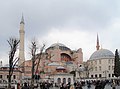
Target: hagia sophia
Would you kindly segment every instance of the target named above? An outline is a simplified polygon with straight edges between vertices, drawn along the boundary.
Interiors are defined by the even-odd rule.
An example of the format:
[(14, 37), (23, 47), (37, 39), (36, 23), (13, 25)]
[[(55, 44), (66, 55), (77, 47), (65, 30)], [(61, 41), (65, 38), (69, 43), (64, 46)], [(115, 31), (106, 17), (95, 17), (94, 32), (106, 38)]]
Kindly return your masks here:
[[(37, 75), (39, 75), (40, 80), (45, 80), (43, 81), (49, 80), (50, 82), (59, 83), (63, 82), (66, 83), (70, 82), (72, 83), (77, 80), (86, 79), (111, 79), (115, 78), (114, 75), (113, 70), (114, 72), (114, 53), (107, 49), (100, 48), (99, 43), (99, 38), (97, 34), (96, 48), (95, 52), (92, 53), (90, 57), (86, 62), (84, 62), (82, 48), (80, 48), (77, 50), (72, 50), (68, 47), (65, 45), (61, 43), (54, 43), (43, 52), (41, 58), (38, 70), (35, 71)], [(26, 60), (24, 54), (24, 43), (25, 39), (24, 37), (25, 33), (24, 26), (24, 20), (23, 15), (20, 24), (20, 28), (19, 32), (20, 36), (19, 55), (20, 61), (19, 59), (18, 66), (15, 67), (12, 78), (13, 82), (26, 81), (30, 81), (31, 77), (32, 60)], [(0, 65), (0, 82), (7, 82), (8, 74), (8, 69), (9, 69), (8, 65), (3, 66), (1, 60)], [(38, 62), (38, 60), (36, 57), (36, 62)], [(22, 68), (20, 67), (21, 65), (22, 67)]]

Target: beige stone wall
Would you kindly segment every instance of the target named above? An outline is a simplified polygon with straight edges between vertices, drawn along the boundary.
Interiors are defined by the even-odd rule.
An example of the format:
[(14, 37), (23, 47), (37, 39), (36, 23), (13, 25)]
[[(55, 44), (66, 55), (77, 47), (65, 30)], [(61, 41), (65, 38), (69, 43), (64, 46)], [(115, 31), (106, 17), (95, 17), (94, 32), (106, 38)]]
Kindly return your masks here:
[[(0, 71), (0, 76), (2, 76), (2, 78), (0, 78), (1, 79), (7, 81), (8, 81), (8, 78), (7, 78), (9, 74), (9, 69), (7, 68), (2, 68), (1, 66)], [(19, 82), (19, 73), (20, 73), (18, 69), (19, 68), (15, 68), (11, 79), (14, 83), (14, 81)], [(16, 78), (13, 77), (14, 75), (15, 77)]]
[[(113, 78), (115, 77), (112, 77), (112, 74), (115, 74), (113, 73), (114, 71), (114, 58), (112, 59), (104, 59), (94, 60), (88, 61), (92, 64), (90, 65), (94, 65), (93, 68), (94, 69), (90, 71), (90, 76), (89, 76), (90, 78), (92, 74), (95, 78), (95, 76), (96, 74), (99, 79), (99, 74), (101, 74), (103, 78), (108, 78), (106, 79)], [(110, 75), (110, 76), (109, 77), (109, 75)]]

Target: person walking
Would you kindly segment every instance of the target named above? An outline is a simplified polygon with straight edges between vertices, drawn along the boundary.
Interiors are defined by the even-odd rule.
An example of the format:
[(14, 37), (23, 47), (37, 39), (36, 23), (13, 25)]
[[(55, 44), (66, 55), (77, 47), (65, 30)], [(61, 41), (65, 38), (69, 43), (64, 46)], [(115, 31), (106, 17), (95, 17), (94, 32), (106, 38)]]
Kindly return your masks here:
[(70, 81), (67, 85), (67, 89), (70, 89), (71, 83), (70, 85)]
[(20, 89), (29, 89), (29, 87), (28, 87), (26, 82), (25, 82), (23, 87)]
[(17, 83), (17, 89), (20, 89), (20, 83)]
[(95, 89), (102, 89), (100, 82), (101, 81), (97, 81), (96, 86), (95, 84)]
[(116, 89), (116, 85), (114, 80), (113, 79), (112, 85), (112, 89)]
[(72, 86), (71, 84), (70, 89), (75, 89), (73, 84)]

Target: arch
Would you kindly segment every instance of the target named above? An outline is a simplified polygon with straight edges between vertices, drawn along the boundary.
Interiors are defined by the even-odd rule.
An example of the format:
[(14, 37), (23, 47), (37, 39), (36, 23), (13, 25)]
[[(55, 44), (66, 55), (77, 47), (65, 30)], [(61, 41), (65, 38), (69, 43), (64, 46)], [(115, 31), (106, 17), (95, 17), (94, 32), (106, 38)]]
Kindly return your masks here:
[(62, 83), (61, 82), (61, 78), (58, 78), (57, 81), (58, 84)]
[(71, 78), (68, 78), (68, 83), (71, 83)]
[(63, 83), (66, 84), (66, 78), (63, 78)]
[(72, 61), (71, 57), (67, 54), (65, 53), (61, 53), (61, 61)]

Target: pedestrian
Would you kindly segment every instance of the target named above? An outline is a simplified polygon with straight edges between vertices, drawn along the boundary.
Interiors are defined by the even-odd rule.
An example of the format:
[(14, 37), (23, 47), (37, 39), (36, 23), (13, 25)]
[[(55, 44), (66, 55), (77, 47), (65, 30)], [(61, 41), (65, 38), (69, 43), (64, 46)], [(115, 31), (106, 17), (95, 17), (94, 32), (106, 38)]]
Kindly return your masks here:
[(95, 84), (95, 89), (102, 89), (101, 86), (100, 81), (97, 81), (96, 86)]
[(101, 89), (104, 89), (106, 84), (106, 82), (105, 81), (101, 81)]
[(74, 84), (75, 89), (76, 89), (76, 87), (77, 83), (75, 81)]
[(60, 89), (64, 89), (64, 83), (62, 83), (60, 87)]
[(70, 89), (75, 89), (73, 84), (72, 86), (71, 84)]
[(77, 89), (83, 89), (81, 84), (79, 84), (79, 88)]
[(91, 87), (91, 85), (90, 80), (87, 84), (88, 89), (92, 88)]
[(70, 89), (70, 84), (71, 86), (70, 81), (67, 85), (67, 89)]
[(17, 89), (20, 89), (20, 83), (17, 83)]
[(113, 79), (112, 85), (112, 89), (116, 89), (115, 85), (116, 87), (115, 82), (115, 81)]
[(25, 82), (23, 87), (20, 89), (29, 89), (29, 87), (28, 87), (26, 82)]

